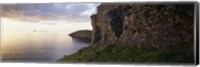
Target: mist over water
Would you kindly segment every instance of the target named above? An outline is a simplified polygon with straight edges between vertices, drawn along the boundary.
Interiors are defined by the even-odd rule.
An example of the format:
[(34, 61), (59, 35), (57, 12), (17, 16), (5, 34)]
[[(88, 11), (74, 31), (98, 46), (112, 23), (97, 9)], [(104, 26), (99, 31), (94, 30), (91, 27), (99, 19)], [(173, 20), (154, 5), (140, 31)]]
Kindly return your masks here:
[(6, 61), (13, 62), (17, 61), (22, 62), (53, 62), (61, 58), (65, 55), (69, 55), (76, 52), (80, 49), (88, 46), (88, 44), (75, 41), (65, 33), (61, 32), (2, 32), (1, 37), (1, 49), (2, 61)]
[(64, 4), (11, 4), (13, 5), (6, 4), (1, 6), (2, 8), (3, 15), (1, 18), (1, 23), (0, 28), (1, 26), (1, 32), (0, 57), (2, 57), (2, 62), (7, 61), (12, 62), (16, 61), (21, 62), (54, 62), (66, 55), (69, 55), (76, 52), (80, 49), (88, 46), (88, 44), (75, 41), (70, 37), (67, 35), (69, 34), (76, 31), (81, 30), (92, 30), (91, 24), (90, 21), (90, 15), (91, 15), (96, 12), (96, 7), (101, 3), (88, 3), (68, 4), (62, 3)]
[[(67, 34), (80, 30), (91, 30), (91, 26), (89, 22), (71, 23), (59, 23), (55, 24), (51, 25), (43, 23), (34, 23), (17, 21), (10, 19), (4, 19), (3, 17), (1, 24), (1, 47), (0, 51), (3, 63), (4, 62), (49, 62), (54, 62), (66, 55), (69, 55), (77, 51), (83, 47), (89, 46), (87, 45), (89, 44), (82, 43), (72, 40), (72, 38)], [(56, 23), (56, 21), (51, 21), (54, 22)]]

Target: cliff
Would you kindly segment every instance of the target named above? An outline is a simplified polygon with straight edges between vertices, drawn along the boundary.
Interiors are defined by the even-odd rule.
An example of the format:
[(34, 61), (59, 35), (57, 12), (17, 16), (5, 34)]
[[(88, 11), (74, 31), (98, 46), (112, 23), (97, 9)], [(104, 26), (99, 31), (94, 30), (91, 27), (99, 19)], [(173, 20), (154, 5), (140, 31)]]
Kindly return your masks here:
[(193, 36), (194, 12), (194, 3), (174, 4), (174, 3), (169, 4), (163, 3), (158, 4), (148, 3), (147, 4), (143, 3), (137, 4), (139, 3), (120, 3), (122, 4), (116, 3), (104, 3), (97, 7), (97, 14), (92, 15), (91, 17), (93, 30), (91, 36), (92, 34), (92, 43), (90, 46), (80, 50), (78, 52), (60, 59), (59, 62), (97, 62), (109, 63), (109, 62), (132, 63), (132, 62), (137, 63), (189, 63), (194, 64), (194, 48), (193, 44), (194, 44)]
[(184, 44), (188, 43), (192, 45), (194, 40), (193, 36), (194, 12), (194, 6), (192, 3), (184, 4), (154, 4), (143, 4), (120, 3), (122, 4), (116, 3), (104, 3), (97, 7), (97, 14), (91, 15), (93, 31), (92, 36), (92, 43), (96, 45), (107, 43), (112, 44), (119, 43), (123, 45), (126, 45), (138, 47), (150, 47), (157, 48), (168, 47), (179, 44)]
[(74, 32), (68, 35), (75, 39), (82, 42), (89, 43), (91, 42), (92, 35), (91, 37), (92, 33), (92, 31), (88, 30), (81, 30)]

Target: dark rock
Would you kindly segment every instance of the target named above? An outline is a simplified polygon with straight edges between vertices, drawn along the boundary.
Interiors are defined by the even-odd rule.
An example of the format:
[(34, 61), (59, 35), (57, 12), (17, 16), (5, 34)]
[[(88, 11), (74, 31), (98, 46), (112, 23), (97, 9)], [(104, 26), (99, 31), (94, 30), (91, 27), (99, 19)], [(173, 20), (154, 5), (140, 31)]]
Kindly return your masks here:
[(91, 42), (92, 35), (92, 31), (88, 30), (81, 30), (74, 32), (68, 35), (70, 36), (74, 39), (82, 42), (89, 43)]
[(94, 44), (99, 43), (114, 43), (120, 43), (124, 45), (136, 46), (141, 47), (156, 47), (154, 48), (167, 47), (183, 43), (189, 43), (193, 44), (193, 24), (194, 16), (193, 18), (194, 12), (194, 3), (182, 4), (147, 4), (143, 3), (139, 4), (123, 3), (114, 3), (116, 4), (104, 3), (106, 4), (101, 4), (97, 9), (97, 14), (95, 14), (91, 16), (93, 29), (92, 39), (92, 43)]

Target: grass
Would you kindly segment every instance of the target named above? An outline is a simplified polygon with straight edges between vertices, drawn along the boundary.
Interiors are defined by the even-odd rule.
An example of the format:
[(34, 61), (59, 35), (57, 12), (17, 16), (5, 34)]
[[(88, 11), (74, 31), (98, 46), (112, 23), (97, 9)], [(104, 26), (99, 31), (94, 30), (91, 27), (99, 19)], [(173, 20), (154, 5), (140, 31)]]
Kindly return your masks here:
[(140, 62), (147, 63), (194, 63), (194, 56), (193, 45), (189, 44), (182, 44), (181, 46), (177, 46), (169, 48), (143, 48), (131, 47), (123, 45), (118, 44), (112, 45), (108, 45), (104, 44), (106, 45), (102, 45), (97, 48), (94, 48), (91, 46), (80, 50), (76, 53), (69, 56), (65, 56), (65, 57), (57, 61), (60, 62), (104, 62), (102, 63), (111, 62), (128, 63), (142, 63)]

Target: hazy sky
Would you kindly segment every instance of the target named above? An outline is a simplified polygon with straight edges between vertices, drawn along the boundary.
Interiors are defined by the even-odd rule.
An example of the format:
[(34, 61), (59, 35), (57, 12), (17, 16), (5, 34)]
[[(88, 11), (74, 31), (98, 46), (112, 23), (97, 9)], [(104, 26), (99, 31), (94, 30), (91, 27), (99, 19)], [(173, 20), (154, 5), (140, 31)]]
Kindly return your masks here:
[(56, 21), (55, 20), (71, 22), (85, 22), (90, 21), (90, 15), (96, 13), (96, 7), (101, 3), (45, 3), (41, 4), (7, 4), (1, 5), (2, 9), (3, 15), (2, 17), (13, 18), (11, 19), (21, 20), (25, 21), (24, 20), (32, 22), (36, 22), (50, 20)]
[(96, 13), (96, 9), (99, 4), (100, 6), (100, 3), (43, 3), (40, 4), (5, 4), (1, 5), (2, 10), (1, 23), (1, 31), (26, 31), (39, 30), (58, 31), (67, 32), (71, 32), (83, 29), (92, 29), (91, 25), (90, 16), (95, 13)]

